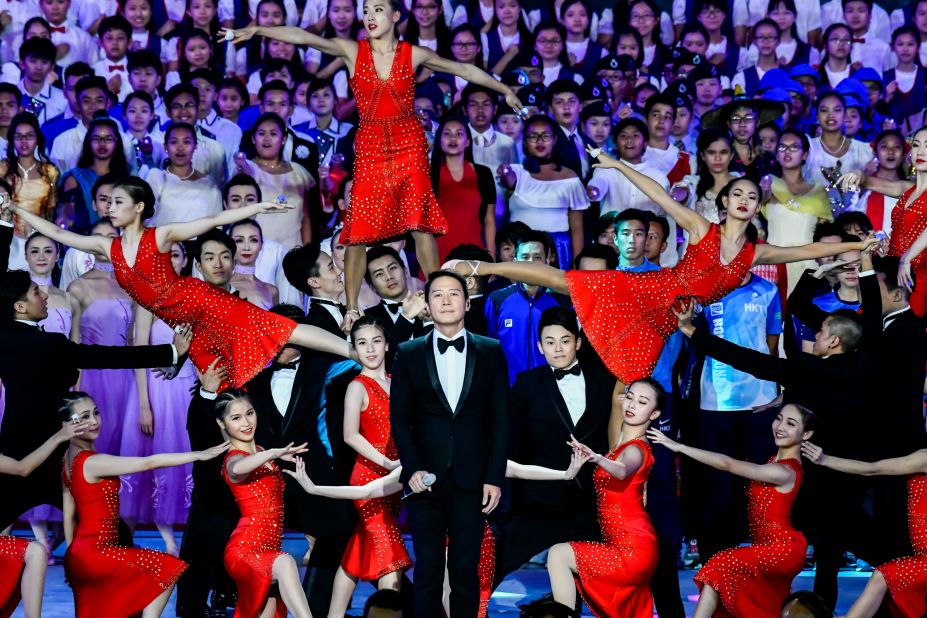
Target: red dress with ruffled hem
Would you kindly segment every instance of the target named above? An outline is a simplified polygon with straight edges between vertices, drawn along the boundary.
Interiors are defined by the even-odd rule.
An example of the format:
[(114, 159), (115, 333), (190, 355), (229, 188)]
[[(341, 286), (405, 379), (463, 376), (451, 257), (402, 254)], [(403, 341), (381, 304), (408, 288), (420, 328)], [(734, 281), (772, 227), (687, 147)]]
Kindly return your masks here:
[(658, 553), (656, 534), (643, 502), (643, 495), (649, 472), (654, 462), (650, 445), (644, 440), (631, 440), (608, 453), (608, 459), (615, 461), (627, 447), (633, 445), (641, 449), (644, 459), (640, 468), (631, 476), (622, 480), (597, 467), (593, 476), (597, 497), (599, 523), (603, 542), (570, 542), (577, 565), (576, 581), (583, 599), (596, 618), (653, 618), (653, 604), (650, 582), (657, 565)]
[(86, 481), (83, 470), (86, 460), (96, 454), (92, 451), (82, 451), (72, 461), (70, 478), (62, 468), (62, 479), (73, 497), (77, 515), (77, 523), (73, 541), (67, 549), (64, 560), (65, 576), (75, 596), (75, 615), (79, 618), (123, 618), (140, 616), (145, 607), (176, 583), (187, 566), (184, 561), (162, 552), (119, 545), (119, 494), (120, 482), (118, 477), (107, 477), (96, 483)]
[(25, 554), (29, 544), (28, 540), (22, 538), (9, 536), (0, 536), (0, 618), (9, 618), (18, 605), (21, 598), (21, 583), (24, 566)]
[(792, 526), (790, 519), (791, 510), (800, 487), (803, 476), (802, 465), (797, 459), (784, 459), (775, 463), (792, 468), (796, 474), (795, 485), (789, 493), (782, 493), (770, 484), (750, 480), (747, 490), (751, 545), (721, 551), (710, 559), (694, 578), (698, 586), (710, 585), (720, 595), (721, 603), (715, 613), (715, 617), (752, 618), (778, 618), (783, 603), (790, 593), (793, 579), (799, 574), (805, 563), (806, 541), (803, 535)]
[(249, 302), (194, 277), (182, 277), (174, 271), (169, 254), (158, 251), (154, 228), (147, 228), (140, 241), (134, 266), (129, 266), (125, 260), (120, 237), (112, 242), (111, 257), (118, 283), (137, 303), (173, 327), (188, 323), (193, 327), (193, 338), (188, 355), (200, 371), (205, 371), (216, 357), (222, 357), (230, 374), (222, 389), (232, 386), (241, 387), (267, 366), (285, 344), (296, 326), (294, 321), (261, 309)]
[[(359, 517), (353, 534), (349, 541), (341, 562), (344, 571), (353, 577), (367, 581), (376, 580), (389, 573), (410, 567), (412, 563), (397, 523), (401, 509), (399, 493), (384, 497), (353, 501)], [(368, 395), (368, 407), (360, 413), (359, 433), (379, 452), (392, 460), (398, 460), (398, 454), (390, 432), (389, 396), (375, 379), (360, 374), (355, 380), (363, 385)], [(389, 471), (359, 454), (350, 478), (350, 484), (356, 486), (363, 485), (388, 475)]]
[[(913, 203), (909, 204), (910, 197), (917, 186), (913, 186), (904, 193), (891, 213), (892, 229), (888, 253), (891, 256), (901, 257), (927, 227), (927, 191), (923, 192)], [(924, 253), (912, 258), (912, 271), (915, 275), (915, 288), (910, 299), (911, 308), (918, 316), (924, 316), (927, 311), (927, 258)]]
[[(233, 618), (252, 618), (260, 615), (271, 593), (270, 589), (273, 578), (272, 571), (274, 561), (286, 552), (282, 552), (283, 522), (284, 518), (283, 501), (284, 481), (282, 473), (272, 461), (249, 473), (247, 480), (236, 484), (229, 479), (226, 466), (228, 458), (234, 455), (250, 455), (242, 450), (230, 450), (223, 463), (222, 474), (238, 505), (241, 517), (236, 528), (232, 533), (224, 552), (224, 563), (226, 570), (236, 585), (238, 596)], [(275, 618), (287, 618), (287, 609), (278, 591), (273, 591), (276, 602)]]
[(566, 273), (567, 286), (585, 336), (613, 374), (626, 384), (651, 375), (666, 341), (677, 329), (677, 320), (670, 309), (681, 300), (693, 299), (703, 306), (715, 302), (740, 285), (753, 263), (755, 248), (752, 243), (745, 243), (735, 258), (728, 265), (722, 264), (720, 254), (721, 240), (719, 226), (712, 224), (705, 236), (696, 244), (690, 244), (682, 260), (674, 268), (643, 272), (605, 271), (570, 271)]
[(927, 475), (913, 475), (908, 478), (908, 518), (909, 534), (914, 552), (912, 556), (905, 557), (893, 560), (878, 567), (886, 582), (890, 596), (889, 605), (893, 615), (900, 618), (921, 618), (927, 614)]
[(447, 233), (447, 223), (431, 187), (427, 141), (421, 124), (414, 113), (415, 72), (412, 67), (412, 45), (406, 42), (398, 42), (389, 76), (384, 80), (378, 76), (368, 40), (360, 40), (354, 74), (350, 81), (360, 117), (355, 143), (356, 155), (351, 203), (346, 212), (341, 240), (346, 244), (371, 244), (398, 237), (410, 231), (420, 231), (438, 235)]

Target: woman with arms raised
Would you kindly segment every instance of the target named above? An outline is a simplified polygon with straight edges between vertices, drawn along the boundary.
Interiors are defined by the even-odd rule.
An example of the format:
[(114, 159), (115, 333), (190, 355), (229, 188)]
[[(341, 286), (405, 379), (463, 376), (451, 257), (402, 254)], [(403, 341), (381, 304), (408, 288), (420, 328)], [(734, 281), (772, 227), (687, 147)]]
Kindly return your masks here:
[(287, 342), (343, 356), (350, 356), (352, 351), (346, 341), (317, 327), (301, 324), (261, 309), (227, 292), (195, 278), (178, 276), (171, 264), (171, 248), (175, 243), (190, 239), (211, 229), (253, 217), (258, 214), (287, 210), (293, 206), (265, 202), (225, 211), (211, 217), (146, 229), (143, 222), (154, 213), (154, 197), (150, 187), (144, 180), (128, 176), (115, 184), (109, 214), (113, 225), (123, 233), (117, 238), (96, 235), (82, 236), (67, 231), (13, 204), (4, 204), (3, 208), (10, 209), (38, 231), (57, 241), (83, 251), (104, 257), (112, 262), (118, 282), (137, 303), (174, 328), (188, 322), (194, 334), (189, 357), (201, 371), (205, 371), (214, 359), (221, 357), (227, 366), (229, 377), (224, 387), (244, 384), (265, 367)]

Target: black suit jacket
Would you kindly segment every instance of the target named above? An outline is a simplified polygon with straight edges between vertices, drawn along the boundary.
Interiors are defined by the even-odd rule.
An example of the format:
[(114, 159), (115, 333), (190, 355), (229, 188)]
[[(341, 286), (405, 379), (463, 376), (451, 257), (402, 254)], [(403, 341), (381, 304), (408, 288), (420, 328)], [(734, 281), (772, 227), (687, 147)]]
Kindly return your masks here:
[[(222, 473), (225, 457), (221, 456), (205, 461), (194, 462), (192, 474), (194, 483), (191, 498), (192, 504), (210, 519), (219, 515), (228, 524), (222, 532), (223, 536), (231, 531), (240, 516), (239, 510), (230, 489), (225, 482)], [(189, 437), (192, 450), (203, 450), (222, 443), (224, 438), (216, 421), (214, 401), (202, 397), (198, 389), (188, 408), (186, 427)]]
[(488, 296), (484, 294), (476, 298), (470, 298), (470, 308), (467, 312), (465, 318), (465, 327), (468, 332), (479, 335), (486, 336), (488, 331), (488, 325), (485, 313), (485, 304)]
[(445, 480), (450, 468), (458, 488), (478, 492), (484, 484), (501, 486), (505, 476), (506, 460), (506, 418), (509, 392), (506, 362), (499, 343), (492, 339), (467, 333), (466, 361), (462, 389), (456, 408), (452, 410), (441, 387), (433, 347), (434, 333), (401, 344), (397, 353), (392, 379), (390, 403), (391, 429), (403, 467), (401, 479), (405, 484), (416, 471), (425, 470), (436, 475), (438, 484)]
[(13, 236), (13, 226), (0, 225), (0, 274), (4, 273), (8, 270), (9, 262), (9, 254)]
[(389, 347), (386, 354), (386, 366), (388, 372), (392, 372), (396, 355), (401, 344), (409, 340), (428, 333), (434, 328), (430, 325), (425, 325), (419, 317), (411, 321), (400, 315), (394, 324), (385, 303), (382, 299), (378, 304), (365, 310), (365, 314), (379, 318), (388, 326), (388, 341)]
[[(323, 305), (317, 301), (310, 300), (305, 323), (316, 326), (345, 339), (345, 336), (340, 327), (341, 325)], [(340, 306), (342, 315), (344, 314), (344, 307)]]
[[(612, 393), (616, 381), (613, 376), (593, 366), (581, 365), (585, 382), (586, 410), (575, 426), (572, 420), (551, 368), (546, 365), (518, 373), (512, 388), (508, 431), (510, 438), (509, 459), (524, 464), (537, 465), (555, 469), (566, 469), (570, 462), (572, 452), (567, 443), (572, 435), (599, 453), (608, 451), (607, 427), (610, 415)], [(595, 497), (592, 479), (593, 466), (585, 466), (574, 481), (549, 482), (518, 480), (513, 482), (512, 512), (530, 517), (545, 514), (567, 516), (581, 508), (595, 509)]]

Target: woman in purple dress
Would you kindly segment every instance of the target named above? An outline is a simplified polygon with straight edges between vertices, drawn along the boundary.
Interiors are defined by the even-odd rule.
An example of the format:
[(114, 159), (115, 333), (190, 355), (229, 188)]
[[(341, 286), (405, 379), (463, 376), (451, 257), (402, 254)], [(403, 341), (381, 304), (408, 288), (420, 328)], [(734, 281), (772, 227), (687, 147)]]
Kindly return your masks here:
[[(127, 414), (124, 419), (120, 452), (122, 456), (144, 456), (165, 452), (182, 452), (190, 450), (189, 437), (185, 427), (186, 413), (192, 397), (191, 390), (197, 379), (192, 364), (186, 361), (172, 380), (159, 369), (136, 369), (135, 374), (138, 399), (138, 416)], [(174, 536), (174, 525), (186, 522), (192, 484), (192, 463), (122, 476), (120, 489), (121, 515), (133, 530), (137, 523), (155, 523), (164, 541), (166, 553), (177, 556), (178, 549)], [(170, 326), (139, 306), (135, 306), (132, 345), (155, 345), (171, 341), (174, 333)], [(188, 262), (182, 245), (176, 242), (171, 249), (171, 263), (178, 275)]]
[[(116, 345), (127, 345), (133, 313), (133, 302), (116, 280), (111, 262), (104, 257), (97, 257), (92, 269), (70, 284), (67, 291), (79, 302), (80, 317), (75, 316), (80, 334), (80, 341), (85, 344)], [(102, 425), (101, 434), (95, 443), (98, 452), (114, 455), (118, 455), (121, 442), (123, 420), (126, 415), (137, 417), (138, 398), (136, 393), (134, 369), (86, 369), (81, 371), (79, 388), (93, 396), (105, 421)], [(115, 238), (118, 234), (115, 228), (104, 219), (94, 225), (91, 233)]]

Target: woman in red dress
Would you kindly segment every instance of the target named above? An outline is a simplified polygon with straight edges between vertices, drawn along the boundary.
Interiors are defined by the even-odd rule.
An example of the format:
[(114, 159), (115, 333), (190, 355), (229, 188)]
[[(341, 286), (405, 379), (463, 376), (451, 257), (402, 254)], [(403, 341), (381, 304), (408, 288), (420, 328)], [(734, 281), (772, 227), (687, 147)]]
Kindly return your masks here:
[[(0, 618), (9, 618), (22, 598), (24, 618), (39, 618), (41, 614), (45, 575), (48, 562), (48, 552), (42, 543), (11, 536), (0, 536)], [(27, 476), (54, 453), (61, 444), (83, 434), (89, 428), (86, 422), (64, 422), (61, 429), (38, 448), (20, 461), (0, 454), (0, 474), (19, 476)]]
[(189, 352), (190, 358), (201, 372), (205, 372), (216, 358), (222, 358), (230, 376), (223, 387), (243, 385), (267, 366), (285, 344), (289, 343), (349, 357), (351, 351), (346, 341), (317, 327), (301, 324), (261, 309), (250, 303), (199, 279), (179, 276), (172, 267), (170, 253), (173, 244), (187, 240), (212, 229), (250, 218), (261, 213), (282, 212), (292, 206), (267, 202), (224, 211), (214, 216), (183, 223), (169, 224), (154, 228), (146, 228), (143, 223), (154, 213), (154, 198), (150, 186), (143, 180), (128, 176), (114, 186), (109, 214), (113, 225), (122, 232), (116, 239), (99, 235), (83, 236), (65, 230), (12, 204), (3, 204), (41, 233), (61, 243), (92, 254), (104, 256), (113, 263), (117, 281), (137, 303), (174, 328), (187, 323), (193, 328), (193, 339)]
[(347, 245), (345, 273), (346, 302), (345, 329), (359, 316), (358, 296), (365, 269), (365, 246), (412, 232), (416, 244), (416, 256), (426, 276), (440, 265), (435, 235), (447, 233), (447, 223), (431, 188), (426, 140), (423, 128), (414, 113), (415, 74), (420, 67), (441, 73), (449, 73), (502, 94), (511, 107), (520, 111), (523, 106), (510, 88), (472, 64), (463, 64), (440, 57), (430, 50), (398, 39), (396, 24), (401, 20), (401, 2), (397, 0), (364, 0), (363, 21), (366, 37), (358, 41), (337, 38), (327, 39), (296, 27), (252, 27), (220, 33), (235, 44), (241, 44), (256, 35), (314, 48), (330, 56), (343, 59), (347, 66), (360, 117), (355, 145), (356, 155), (352, 201), (346, 213), (342, 241)]
[(665, 404), (666, 393), (658, 383), (649, 377), (631, 383), (622, 402), (623, 424), (614, 446), (603, 456), (574, 440), (572, 444), (575, 450), (598, 466), (593, 476), (597, 495), (598, 515), (603, 541), (558, 543), (549, 550), (547, 564), (553, 599), (569, 607), (575, 607), (577, 585), (584, 601), (597, 618), (653, 618), (653, 605), (650, 583), (658, 561), (658, 548), (656, 534), (644, 505), (644, 490), (650, 470), (654, 462), (650, 446), (645, 436), (650, 423), (659, 417)]
[[(359, 486), (316, 486), (306, 474), (304, 461), (298, 458), (295, 473), (284, 469), (285, 473), (296, 479), (306, 492), (315, 495), (335, 499), (347, 499), (361, 501), (380, 499), (396, 495), (404, 489), (400, 481), (401, 467), (392, 470), (389, 474)], [(573, 479), (581, 468), (590, 458), (574, 449), (570, 466), (563, 471), (508, 461), (506, 468), (506, 477), (530, 480), (551, 480), (560, 481)], [(488, 522), (484, 527), (484, 534), (481, 545), (479, 567), (480, 607), (478, 618), (486, 618), (492, 589), (495, 561), (495, 542)], [(449, 615), (447, 594), (449, 590), (448, 583), (445, 578), (445, 614)], [(329, 613), (331, 617), (344, 615)]]
[(716, 301), (740, 285), (749, 270), (759, 264), (778, 264), (830, 256), (852, 250), (861, 250), (880, 241), (876, 239), (846, 243), (814, 243), (793, 247), (749, 243), (746, 236), (747, 227), (759, 211), (761, 191), (754, 182), (746, 178), (734, 179), (722, 190), (717, 199), (728, 215), (723, 224), (713, 224), (699, 214), (677, 202), (655, 181), (597, 149), (588, 148), (589, 154), (599, 159), (593, 166), (616, 169), (675, 220), (689, 234), (689, 245), (683, 258), (674, 268), (638, 273), (619, 271), (567, 271), (531, 262), (471, 262), (450, 264), (464, 276), (495, 275), (569, 294), (587, 338), (619, 382), (615, 392), (623, 392), (625, 385), (652, 373), (666, 340), (678, 328), (671, 308), (681, 299), (691, 298), (703, 306)]
[(790, 593), (792, 581), (804, 566), (807, 543), (802, 534), (791, 526), (790, 513), (802, 481), (801, 444), (812, 435), (813, 414), (807, 409), (790, 404), (782, 408), (771, 427), (778, 452), (767, 464), (755, 464), (677, 443), (658, 430), (651, 429), (648, 434), (652, 441), (709, 466), (748, 479), (748, 513), (752, 545), (724, 550), (712, 557), (696, 575), (695, 580), (701, 591), (693, 618), (727, 617), (778, 618), (784, 601)]
[(62, 479), (64, 491), (64, 527), (68, 546), (64, 561), (65, 575), (74, 592), (76, 617), (82, 618), (142, 616), (146, 618), (160, 616), (169, 599), (177, 580), (186, 568), (186, 563), (168, 554), (155, 551), (121, 546), (119, 542), (119, 476), (211, 459), (226, 451), (228, 443), (200, 452), (156, 454), (148, 457), (121, 457), (95, 453), (93, 444), (101, 429), (100, 413), (91, 397), (84, 392), (72, 392), (64, 401), (60, 413), (72, 422), (86, 424), (86, 430), (79, 436), (73, 436), (62, 464)]
[(238, 594), (234, 618), (286, 618), (288, 609), (296, 618), (311, 618), (309, 606), (300, 582), (297, 566), (294, 558), (282, 550), (284, 477), (272, 460), (303, 461), (293, 456), (306, 452), (306, 444), (263, 450), (255, 444), (254, 437), (257, 424), (257, 416), (251, 401), (243, 391), (231, 388), (216, 398), (215, 409), (218, 423), (231, 442), (231, 448), (225, 459), (222, 473), (239, 507), (241, 518), (224, 551), (224, 566), (236, 585)]
[(871, 462), (846, 459), (825, 455), (819, 446), (805, 442), (802, 446), (802, 453), (812, 462), (844, 473), (871, 476), (879, 475), (908, 476), (908, 525), (914, 555), (890, 561), (876, 568), (863, 592), (847, 613), (847, 618), (868, 618), (876, 614), (887, 592), (893, 615), (906, 618), (921, 618), (927, 614), (927, 449), (922, 449), (903, 457)]

